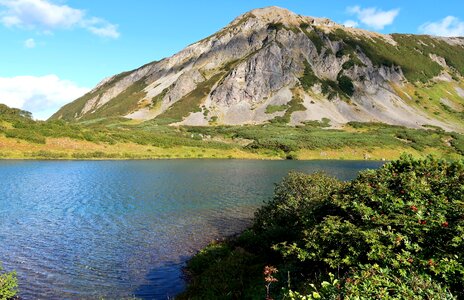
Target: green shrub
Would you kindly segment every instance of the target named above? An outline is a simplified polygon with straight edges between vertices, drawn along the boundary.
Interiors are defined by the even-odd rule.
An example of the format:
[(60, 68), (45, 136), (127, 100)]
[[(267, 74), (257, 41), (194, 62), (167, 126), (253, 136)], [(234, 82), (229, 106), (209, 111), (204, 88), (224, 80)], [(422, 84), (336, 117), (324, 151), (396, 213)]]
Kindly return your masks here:
[(246, 252), (243, 248), (231, 246), (223, 244), (212, 243), (188, 262), (188, 272), (192, 279), (186, 292), (176, 297), (176, 299), (187, 299), (191, 300), (196, 299), (257, 299), (263, 293), (260, 284), (260, 275), (262, 271), (261, 265), (256, 262), (256, 256)]
[(321, 222), (316, 222), (307, 227), (301, 239), (295, 243), (284, 242), (274, 247), (287, 257), (293, 257), (298, 261), (309, 261), (333, 270), (345, 270), (346, 272), (363, 264), (377, 264), (384, 268), (391, 268), (400, 273), (407, 270), (413, 270), (424, 276), (430, 276), (439, 283), (449, 288), (458, 295), (464, 290), (464, 259), (461, 252), (464, 246), (464, 161), (454, 162), (440, 161), (430, 158), (420, 161), (405, 156), (400, 160), (388, 164), (380, 170), (362, 172), (359, 177), (336, 193), (314, 216), (320, 218)]
[(41, 135), (28, 129), (19, 128), (17, 129), (10, 129), (5, 131), (5, 136), (9, 138), (12, 138), (19, 139), (34, 143), (41, 144), (45, 144), (46, 142), (46, 138)]
[(31, 120), (32, 119), (32, 115), (30, 112), (14, 108), (11, 108), (4, 104), (0, 104), (0, 119), (6, 120), (25, 119)]
[(17, 295), (18, 291), (18, 287), (17, 276), (15, 272), (4, 272), (2, 267), (0, 264), (0, 300), (5, 300), (12, 299)]
[(299, 78), (301, 85), (305, 91), (309, 91), (313, 85), (314, 85), (320, 82), (319, 78), (315, 75), (310, 64), (305, 59), (304, 63), (305, 67), (303, 76)]
[(413, 270), (400, 269), (400, 270), (386, 267), (382, 268), (375, 263), (374, 265), (361, 265), (358, 269), (347, 276), (343, 284), (342, 292), (347, 299), (409, 299), (413, 300), (432, 299), (457, 299), (448, 289), (438, 282), (434, 280), (432, 276), (427, 274), (419, 273)]
[(281, 239), (292, 239), (292, 235), (297, 236), (309, 222), (317, 221), (312, 218), (313, 210), (318, 208), (335, 191), (341, 188), (342, 184), (337, 179), (318, 173), (311, 175), (302, 174), (302, 173), (291, 172), (283, 180), (280, 184), (276, 185), (273, 199), (256, 212), (253, 229), (257, 234), (265, 233), (274, 244)]
[[(409, 156), (403, 156), (400, 160), (389, 163), (380, 169), (364, 171), (353, 181), (344, 183), (322, 174), (306, 175), (292, 172), (276, 187), (274, 198), (256, 212), (254, 225), (239, 237), (215, 246), (217, 253), (210, 251), (208, 257), (200, 253), (201, 271), (197, 266), (193, 279), (194, 284), (210, 279), (211, 286), (205, 289), (215, 290), (217, 284), (230, 295), (239, 295), (243, 298), (260, 297), (255, 293), (261, 286), (261, 297), (264, 297), (264, 282), (258, 268), (270, 265), (278, 267), (277, 280), (271, 294), (279, 299), (461, 299), (464, 295), (464, 161), (447, 161), (431, 158), (416, 160)], [(213, 274), (231, 266), (234, 258), (236, 263), (230, 276), (220, 275), (220, 282), (214, 281)], [(192, 299), (205, 295), (203, 291), (192, 292), (189, 287), (188, 294)], [(241, 253), (238, 257), (253, 257), (248, 261), (237, 261), (237, 250)], [(254, 271), (250, 271), (249, 266), (255, 266)], [(236, 278), (240, 278), (238, 287)]]
[(338, 77), (338, 85), (340, 89), (343, 93), (349, 97), (353, 96), (354, 92), (354, 86), (352, 81), (348, 76), (342, 75), (341, 76), (341, 72)]
[(281, 23), (273, 23), (269, 24), (267, 29), (271, 31), (277, 31), (281, 30), (286, 27)]

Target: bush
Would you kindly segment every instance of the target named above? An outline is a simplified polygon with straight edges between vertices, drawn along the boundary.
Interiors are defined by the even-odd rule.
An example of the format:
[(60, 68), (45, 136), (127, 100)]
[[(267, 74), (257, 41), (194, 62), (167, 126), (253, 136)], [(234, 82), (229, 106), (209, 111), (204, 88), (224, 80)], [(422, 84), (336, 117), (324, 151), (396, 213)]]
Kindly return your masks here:
[(354, 86), (352, 80), (348, 77), (344, 75), (340, 75), (339, 77), (338, 75), (338, 82), (340, 90), (348, 96), (350, 97), (353, 96), (354, 92)]
[(368, 265), (360, 266), (358, 270), (345, 279), (343, 291), (347, 299), (412, 299), (416, 300), (427, 299), (457, 299), (449, 290), (439, 283), (433, 280), (431, 276), (427, 274), (421, 274), (415, 271), (397, 270), (386, 267), (382, 268), (376, 264), (374, 265)]
[(333, 192), (339, 189), (343, 184), (336, 179), (320, 173), (309, 175), (293, 172), (291, 172), (281, 183), (276, 186), (273, 199), (256, 212), (253, 230), (258, 234), (262, 234), (274, 243), (283, 240), (291, 240), (299, 236), (302, 230), (311, 223), (318, 220), (313, 218), (313, 212), (319, 208)]
[(14, 298), (17, 295), (18, 291), (17, 287), (18, 289), (17, 277), (15, 272), (11, 272), (9, 273), (3, 272), (3, 268), (0, 264), (0, 300), (6, 300)]
[(309, 91), (312, 87), (314, 85), (320, 82), (319, 78), (315, 75), (313, 70), (311, 66), (307, 60), (304, 60), (304, 65), (305, 67), (303, 75), (299, 80), (301, 84), (301, 85), (305, 91)]
[[(275, 197), (256, 213), (253, 226), (239, 237), (224, 244), (229, 249), (239, 249), (253, 257), (253, 265), (274, 265), (280, 270), (272, 292), (276, 299), (370, 299), (374, 298), (391, 299), (460, 299), (464, 297), (464, 161), (445, 161), (432, 158), (417, 160), (404, 155), (400, 160), (387, 164), (380, 169), (361, 172), (355, 180), (344, 183), (320, 173), (310, 175), (291, 173), (275, 188)], [(250, 272), (240, 281), (265, 287), (260, 274)], [(203, 269), (212, 275), (218, 266), (209, 264), (215, 257), (203, 261)], [(240, 289), (241, 295), (249, 296), (245, 291), (251, 291), (253, 286), (245, 284)], [(228, 261), (231, 257), (223, 252), (219, 261)], [(203, 271), (195, 274), (195, 281), (202, 277)], [(224, 284), (233, 278), (224, 278)], [(237, 265), (240, 269), (247, 264)]]
[(439, 283), (450, 288), (456, 293), (464, 292), (464, 258), (461, 253), (464, 246), (464, 163), (440, 161), (430, 158), (421, 161), (405, 156), (400, 160), (389, 164), (377, 171), (365, 171), (356, 179), (336, 193), (313, 217), (323, 220), (305, 228), (304, 237), (296, 243), (284, 242), (275, 246), (285, 257), (292, 257), (297, 261), (307, 261), (334, 270), (342, 270), (346, 272), (363, 264), (377, 264), (384, 268), (391, 268), (400, 273), (414, 269), (419, 275), (429, 276)]

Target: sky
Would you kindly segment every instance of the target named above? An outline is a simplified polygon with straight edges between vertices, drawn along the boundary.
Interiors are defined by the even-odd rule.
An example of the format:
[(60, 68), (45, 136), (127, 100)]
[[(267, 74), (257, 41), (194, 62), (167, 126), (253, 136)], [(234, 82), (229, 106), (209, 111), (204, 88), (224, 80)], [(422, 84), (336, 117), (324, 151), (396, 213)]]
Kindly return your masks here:
[(104, 78), (172, 55), (189, 45), (219, 30), (238, 16), (252, 9), (269, 6), (281, 6), (302, 15), (329, 18), (338, 23), (384, 33), (416, 33), (446, 36), (464, 36), (464, 0), (448, 0), (439, 2), (428, 0), (386, 0), (382, 1), (362, 0), (327, 0), (323, 1), (309, 0), (234, 0), (217, 1), (207, 0), (197, 1), (125, 0), (0, 0), (0, 103), (30, 111), (38, 119), (46, 119), (63, 105), (86, 93)]

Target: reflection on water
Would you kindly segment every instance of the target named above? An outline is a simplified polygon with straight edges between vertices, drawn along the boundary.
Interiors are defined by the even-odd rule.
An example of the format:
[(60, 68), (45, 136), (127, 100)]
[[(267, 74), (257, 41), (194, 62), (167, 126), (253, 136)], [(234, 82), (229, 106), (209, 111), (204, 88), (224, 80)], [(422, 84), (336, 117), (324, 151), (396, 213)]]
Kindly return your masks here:
[(321, 170), (345, 180), (353, 177), (360, 169), (380, 167), (380, 162), (346, 162), (324, 161), (308, 162), (286, 161), (236, 161), (184, 160), (180, 161), (111, 161), (89, 162), (67, 161), (54, 162), (28, 161), (0, 161), (0, 259), (6, 268), (17, 270), (20, 282), (21, 296), (25, 299), (93, 299), (97, 297), (118, 298), (133, 295), (147, 299), (165, 299), (181, 291), (184, 287), (181, 269), (187, 259), (203, 246), (215, 238), (236, 233), (248, 225), (257, 207), (272, 196), (273, 184), (279, 181), (290, 170), (309, 172)]

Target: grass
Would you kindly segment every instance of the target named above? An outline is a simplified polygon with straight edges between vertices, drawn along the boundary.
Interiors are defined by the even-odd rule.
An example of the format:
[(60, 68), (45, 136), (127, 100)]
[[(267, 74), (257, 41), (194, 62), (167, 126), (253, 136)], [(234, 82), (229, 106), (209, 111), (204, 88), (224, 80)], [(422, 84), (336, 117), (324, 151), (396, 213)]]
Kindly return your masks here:
[[(287, 158), (307, 160), (314, 159), (394, 159), (404, 152), (410, 153), (417, 157), (432, 153), (440, 157), (455, 158), (464, 154), (464, 138), (461, 134), (430, 130), (416, 130), (399, 127), (390, 127), (372, 125), (356, 128), (350, 126), (350, 131), (346, 130), (323, 129), (323, 122), (318, 126), (314, 121), (305, 126), (293, 127), (282, 125), (243, 126), (193, 127), (180, 127), (179, 131), (161, 126), (156, 134), (147, 133), (140, 125), (126, 133), (122, 131), (119, 135), (108, 129), (107, 141), (103, 141), (98, 134), (78, 138), (60, 137), (47, 137), (44, 142), (39, 143), (29, 140), (0, 136), (0, 156), (4, 158), (27, 159), (156, 159), (181, 158), (227, 158), (250, 159), (283, 159)], [(205, 140), (200, 137), (210, 135), (215, 142)], [(245, 145), (240, 142), (244, 140), (251, 141)]]
[(278, 112), (285, 111), (288, 107), (288, 105), (267, 105), (265, 113), (268, 114), (272, 114)]
[[(324, 129), (325, 123), (321, 121), (319, 127), (311, 121), (309, 125), (294, 127), (278, 124), (271, 124), (267, 125), (234, 127), (220, 126), (212, 128), (208, 127), (196, 127), (188, 128), (189, 131), (214, 136), (221, 136), (244, 139), (252, 141), (246, 148), (253, 150), (267, 149), (278, 152), (283, 158), (295, 152), (298, 159), (317, 159), (325, 157), (319, 153), (324, 152), (337, 153), (329, 157), (334, 158), (348, 157), (347, 148), (357, 152), (353, 157), (364, 159), (364, 153), (369, 154), (367, 158), (386, 159), (398, 158), (402, 151), (414, 154), (421, 152), (434, 152), (443, 157), (451, 157), (459, 155), (461, 150), (452, 145), (448, 145), (445, 141), (454, 135), (458, 137), (455, 143), (460, 145), (462, 135), (455, 133), (448, 133), (432, 129), (425, 129), (419, 130), (381, 124), (352, 123), (342, 130)], [(384, 152), (379, 152), (379, 149), (384, 149)]]
[(229, 149), (182, 146), (176, 146), (167, 148), (150, 145), (143, 145), (132, 143), (118, 143), (113, 145), (105, 144), (98, 144), (90, 142), (73, 140), (68, 138), (48, 138), (45, 144), (38, 144), (4, 137), (0, 137), (0, 158), (5, 159), (72, 159), (91, 160), (112, 159), (116, 160), (133, 159), (197, 159), (201, 158), (218, 159), (280, 159), (280, 157), (271, 155), (265, 151), (257, 152), (252, 152), (241, 149), (238, 147), (230, 147)]
[(121, 93), (114, 98), (97, 109), (96, 109), (94, 113), (85, 115), (83, 118), (84, 120), (89, 119), (101, 118), (106, 117), (123, 116), (128, 114), (133, 111), (137, 108), (139, 103), (146, 95), (145, 89), (147, 85), (144, 77), (134, 83), (129, 87)]
[[(422, 151), (419, 151), (410, 147), (404, 146), (403, 147), (391, 148), (385, 148), (371, 147), (361, 148), (363, 147), (355, 148), (347, 147), (339, 149), (319, 150), (315, 150), (303, 149), (296, 152), (296, 159), (301, 160), (378, 160), (389, 160), (400, 157), (403, 153), (409, 154), (416, 158), (424, 158), (431, 154), (437, 156), (443, 155), (443, 153), (440, 149), (432, 148), (427, 148)], [(449, 159), (458, 159), (463, 156), (457, 153), (448, 153), (445, 157)]]
[(74, 101), (64, 106), (49, 119), (56, 120), (61, 119), (69, 121), (75, 121), (76, 117), (80, 117), (79, 113), (83, 110), (87, 102), (93, 98), (97, 97), (99, 98), (111, 88), (115, 86), (118, 81), (131, 73), (132, 72), (124, 72), (117, 75), (111, 80), (103, 85), (95, 91), (90, 92), (81, 97)]
[(153, 109), (157, 109), (157, 108), (161, 107), (162, 102), (164, 98), (167, 94), (169, 92), (169, 88), (165, 88), (161, 93), (152, 98), (152, 105)]
[(464, 113), (449, 107), (442, 102), (442, 99), (445, 99), (457, 107), (464, 107), (464, 99), (459, 96), (456, 91), (457, 84), (453, 82), (441, 82), (430, 82), (426, 84), (406, 84), (402, 86), (392, 85), (392, 87), (399, 96), (409, 105), (429, 114), (429, 116), (439, 120), (447, 122), (451, 121), (454, 123), (464, 125)]
[(302, 97), (299, 93), (298, 89), (294, 89), (292, 90), (293, 94), (292, 99), (287, 103), (286, 107), (287, 107), (283, 116), (278, 116), (271, 120), (271, 123), (278, 124), (286, 124), (290, 123), (291, 119), (291, 115), (295, 112), (300, 111), (305, 111), (307, 108), (304, 106)]
[(261, 125), (195, 127), (183, 126), (177, 127), (160, 125), (155, 121), (137, 123), (121, 118), (100, 119), (78, 123), (67, 123), (63, 121), (32, 121), (27, 114), (16, 111), (8, 111), (0, 115), (0, 158), (33, 159), (133, 159), (194, 158), (282, 159), (397, 159), (403, 151), (416, 156), (431, 153), (447, 158), (459, 157), (464, 154), (464, 138), (462, 134), (447, 132), (435, 127), (420, 130), (374, 123), (350, 123), (343, 129), (328, 129), (330, 120), (313, 121), (297, 127), (287, 125), (293, 112), (305, 110), (297, 88), (282, 117), (276, 117), (273, 123)]

